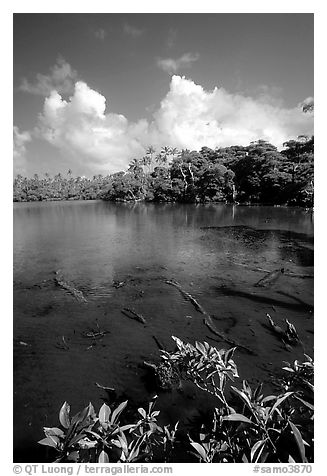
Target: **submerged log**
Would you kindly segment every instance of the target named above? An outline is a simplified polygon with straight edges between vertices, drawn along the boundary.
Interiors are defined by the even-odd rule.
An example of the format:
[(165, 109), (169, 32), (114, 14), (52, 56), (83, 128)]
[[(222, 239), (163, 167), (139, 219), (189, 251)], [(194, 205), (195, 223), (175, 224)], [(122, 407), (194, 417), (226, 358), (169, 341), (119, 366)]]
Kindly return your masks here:
[(97, 382), (95, 382), (95, 385), (99, 388), (109, 392), (109, 391), (114, 392), (115, 392), (115, 389), (111, 387), (104, 386), (100, 384)]
[(313, 279), (315, 275), (311, 274), (295, 273), (288, 271), (284, 273), (287, 276), (296, 278), (307, 279), (305, 278)]
[(111, 332), (107, 330), (101, 330), (97, 319), (96, 320), (96, 329), (90, 328), (89, 326), (89, 330), (82, 333), (82, 336), (86, 338), (91, 338), (95, 341), (97, 339), (101, 339), (107, 334)]
[(167, 280), (166, 279), (166, 284), (167, 284), (171, 285), (175, 287), (180, 291), (182, 295), (192, 303), (196, 309), (198, 311), (209, 318), (210, 319), (211, 319), (204, 309), (192, 295), (185, 291), (179, 283), (175, 281)]
[(60, 342), (54, 345), (59, 349), (64, 350), (69, 350), (69, 347), (65, 339), (65, 336), (62, 336), (61, 342)]
[(267, 312), (266, 316), (273, 331), (280, 339), (287, 350), (292, 350), (291, 346), (289, 345), (296, 345), (299, 341), (301, 344), (301, 342), (297, 333), (295, 326), (286, 319), (285, 318), (286, 325), (287, 327), (285, 331), (279, 326), (275, 323), (269, 314)]
[(177, 282), (169, 280), (166, 280), (166, 283), (175, 287), (181, 292), (181, 294), (193, 304), (197, 311), (204, 315), (204, 323), (209, 329), (212, 332), (219, 337), (224, 341), (234, 347), (235, 346), (243, 350), (252, 355), (256, 355), (256, 353), (249, 348), (229, 338), (222, 333), (217, 330), (213, 321), (211, 317), (192, 295), (184, 290), (181, 285)]
[(292, 339), (296, 341), (300, 341), (300, 339), (298, 335), (297, 331), (294, 325), (293, 325), (286, 317), (285, 322), (287, 326), (286, 334), (288, 335), (290, 339)]
[(83, 302), (87, 302), (87, 301), (82, 292), (76, 288), (73, 284), (65, 280), (61, 270), (57, 270), (55, 273), (55, 283), (63, 289), (67, 291), (73, 295), (78, 301)]
[(234, 340), (227, 337), (222, 333), (217, 330), (213, 323), (206, 318), (204, 319), (204, 323), (209, 329), (209, 330), (227, 343), (233, 347), (236, 347), (242, 350), (251, 355), (256, 355), (258, 354), (248, 347), (243, 345), (239, 343)]
[(126, 285), (126, 281), (113, 281), (113, 282), (112, 286), (117, 289)]
[(146, 324), (146, 320), (143, 316), (128, 308), (125, 308), (121, 310), (122, 313), (131, 319), (135, 320), (145, 325)]
[(90, 331), (82, 333), (82, 336), (86, 338), (99, 339), (100, 339), (105, 336), (105, 335), (109, 333), (109, 331), (101, 331), (97, 332)]
[(284, 272), (285, 271), (284, 268), (280, 268), (282, 269), (275, 270), (269, 273), (263, 278), (258, 281), (254, 286), (257, 287), (266, 287), (270, 286), (275, 283)]
[(282, 338), (286, 337), (285, 333), (281, 327), (276, 324), (275, 323), (271, 317), (270, 314), (267, 313), (266, 315), (268, 319), (270, 325), (272, 329), (276, 334)]
[[(284, 275), (289, 277), (305, 279), (313, 279), (314, 275), (313, 274), (299, 273), (295, 273), (291, 271), (287, 270), (284, 270)], [(269, 270), (258, 267), (249, 266), (249, 265), (232, 261), (232, 265), (233, 264), (237, 266), (240, 266), (255, 272), (266, 273), (272, 273)]]

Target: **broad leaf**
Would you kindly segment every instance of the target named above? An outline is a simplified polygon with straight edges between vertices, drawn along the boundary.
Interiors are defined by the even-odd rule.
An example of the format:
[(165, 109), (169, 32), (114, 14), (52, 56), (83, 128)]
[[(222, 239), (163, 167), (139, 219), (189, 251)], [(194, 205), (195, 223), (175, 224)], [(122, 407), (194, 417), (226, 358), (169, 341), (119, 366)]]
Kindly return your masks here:
[(278, 398), (270, 411), (269, 416), (272, 416), (273, 413), (281, 403), (291, 395), (294, 393), (292, 392), (286, 392), (282, 397)]
[(111, 418), (111, 422), (112, 424), (116, 422), (118, 419), (121, 413), (127, 405), (128, 401), (124, 401), (126, 402), (122, 402), (113, 412)]
[(205, 462), (207, 457), (206, 452), (202, 445), (196, 442), (192, 442), (190, 443), (193, 447), (199, 454)]
[(233, 355), (235, 350), (236, 350), (236, 347), (234, 347), (232, 348), (227, 351), (226, 352), (224, 358), (225, 363), (227, 363)]
[(311, 410), (314, 411), (314, 406), (308, 402), (306, 401), (305, 401), (296, 395), (294, 395), (296, 399), (298, 399), (300, 401)]
[(60, 410), (59, 415), (59, 419), (61, 424), (64, 428), (68, 429), (70, 425), (70, 418), (69, 414), (70, 412), (70, 405), (65, 401)]
[[(266, 440), (258, 440), (253, 446), (251, 450), (251, 462), (258, 462), (259, 459), (263, 449)], [(258, 454), (258, 452), (261, 447), (261, 450)]]
[(300, 432), (296, 426), (290, 420), (289, 423), (293, 432), (293, 434), (295, 438), (301, 457), (302, 462), (306, 464), (307, 460), (305, 456), (305, 451), (304, 444), (301, 433)]
[(242, 399), (248, 406), (252, 411), (251, 403), (247, 395), (242, 391), (233, 386), (231, 386), (231, 389), (239, 395)]
[(91, 404), (88, 405), (88, 406), (83, 409), (83, 410), (72, 417), (71, 424), (76, 426), (85, 423), (90, 414), (90, 406)]
[(39, 444), (52, 447), (57, 448), (59, 442), (59, 438), (52, 436), (53, 437), (48, 437), (43, 439), (37, 442), (39, 443)]
[(242, 462), (245, 463), (249, 463), (248, 459), (245, 454), (246, 453), (243, 453), (242, 458)]
[(145, 419), (146, 417), (146, 413), (144, 409), (142, 408), (138, 408), (138, 411), (139, 413), (142, 417), (143, 418)]
[(269, 395), (271, 396), (268, 396), (262, 399), (261, 403), (263, 404), (273, 400), (276, 400), (277, 398), (277, 397), (273, 395)]
[(120, 427), (120, 431), (123, 432), (127, 430), (131, 430), (130, 429), (135, 427), (137, 425), (133, 424), (126, 424), (128, 425), (124, 425)]
[(254, 424), (250, 419), (241, 414), (235, 413), (233, 414), (231, 414), (222, 418), (223, 421), (238, 421), (251, 424)]
[(196, 342), (195, 344), (196, 348), (201, 354), (205, 356), (206, 355), (206, 351), (204, 345), (200, 342)]
[(98, 461), (100, 463), (107, 463), (109, 462), (109, 458), (107, 453), (106, 452), (102, 450), (99, 456)]
[(55, 436), (62, 437), (64, 436), (64, 432), (60, 429), (55, 427), (51, 428), (48, 428), (44, 427), (43, 429), (46, 436), (50, 436), (48, 437)]
[(99, 411), (99, 420), (100, 424), (106, 423), (109, 421), (110, 413), (111, 415), (111, 410), (109, 406), (104, 403), (101, 407)]

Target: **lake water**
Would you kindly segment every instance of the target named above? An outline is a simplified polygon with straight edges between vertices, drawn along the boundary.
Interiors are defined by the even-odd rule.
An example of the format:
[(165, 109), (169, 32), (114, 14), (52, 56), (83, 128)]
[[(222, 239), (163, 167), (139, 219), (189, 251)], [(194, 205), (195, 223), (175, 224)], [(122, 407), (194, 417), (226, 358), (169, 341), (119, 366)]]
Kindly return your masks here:
[[(255, 356), (237, 350), (235, 357), (241, 377), (253, 383), (264, 381), (268, 390), (273, 384), (274, 376), (279, 375), (283, 362), (303, 357), (303, 352), (313, 355), (313, 279), (309, 277), (313, 275), (313, 222), (311, 213), (301, 209), (277, 207), (252, 207), (225, 205), (133, 204), (90, 201), (78, 202), (14, 203), (14, 461), (43, 461), (46, 457), (45, 448), (35, 443), (43, 437), (42, 427), (58, 425), (58, 411), (65, 400), (71, 403), (73, 415), (91, 400), (98, 410), (107, 393), (94, 384), (116, 388), (118, 398), (127, 397), (134, 405), (148, 401), (154, 392), (146, 377), (142, 361), (158, 362), (159, 351), (153, 336), (157, 337), (167, 348), (174, 349), (172, 334), (186, 341), (205, 340), (219, 348), (227, 347), (224, 342), (214, 344), (213, 339), (218, 339), (203, 323), (203, 317), (175, 287), (166, 284), (165, 280), (176, 279), (187, 292), (191, 293), (213, 318), (217, 328), (233, 339), (253, 349)], [(157, 406), (161, 411), (162, 422), (188, 421), (199, 416), (199, 409), (213, 403), (188, 383), (183, 392), (159, 393)], [(289, 352), (267, 327), (266, 312), (280, 325), (286, 317), (295, 324), (303, 343)], [(74, 296), (55, 284), (55, 271), (60, 269), (67, 280), (83, 292), (87, 302), (79, 302)], [(253, 285), (269, 271), (284, 268), (286, 272), (271, 288), (260, 288)], [(146, 326), (125, 316), (121, 311), (125, 306), (145, 316)], [(92, 329), (109, 331), (97, 344), (84, 334)], [(117, 288), (112, 285), (116, 281), (124, 284)]]

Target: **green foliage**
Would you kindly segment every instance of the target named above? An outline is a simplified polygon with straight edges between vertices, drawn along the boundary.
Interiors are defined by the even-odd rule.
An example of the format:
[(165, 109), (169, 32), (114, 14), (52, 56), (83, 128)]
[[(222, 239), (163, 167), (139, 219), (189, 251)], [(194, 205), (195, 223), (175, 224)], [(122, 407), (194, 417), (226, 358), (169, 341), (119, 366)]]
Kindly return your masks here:
[(150, 461), (153, 457), (153, 452), (156, 447), (162, 447), (168, 456), (174, 445), (177, 426), (171, 431), (168, 426), (160, 427), (157, 422), (159, 411), (154, 410), (156, 396), (148, 405), (147, 411), (143, 408), (138, 408), (138, 419), (130, 424), (122, 424), (121, 419), (128, 402), (124, 401), (113, 409), (105, 403), (101, 406), (97, 416), (92, 403), (71, 418), (69, 404), (65, 402), (59, 412), (59, 420), (62, 428), (44, 428), (45, 438), (39, 441), (40, 444), (54, 448), (58, 454), (55, 462), (129, 462)]
[[(239, 378), (237, 366), (232, 358), (236, 348), (219, 350), (206, 342), (186, 343), (173, 336), (176, 346), (175, 352), (161, 351), (160, 358), (164, 364), (178, 373), (181, 379), (190, 381), (199, 388), (217, 398), (217, 406), (214, 410), (211, 424), (201, 424), (200, 434), (195, 429), (187, 436), (193, 457), (202, 462), (249, 462), (253, 463), (292, 462), (300, 462), (305, 463), (313, 461), (313, 377), (314, 365), (312, 359), (305, 354), (305, 362), (287, 363), (283, 370), (288, 374), (282, 380), (279, 394), (264, 395), (262, 391), (263, 385), (252, 388), (247, 381), (243, 381), (241, 387), (227, 384)], [(54, 448), (58, 453), (57, 462), (148, 462), (156, 459), (165, 462), (172, 460), (177, 439), (178, 423), (171, 429), (167, 426), (159, 426), (157, 418), (161, 412), (154, 410), (156, 397), (148, 404), (148, 409), (138, 408), (136, 417), (132, 423), (122, 422), (127, 400), (114, 409), (104, 403), (97, 416), (91, 403), (79, 413), (71, 418), (69, 404), (65, 402), (59, 412), (60, 428), (44, 428), (45, 438), (38, 443)], [(183, 440), (183, 433), (178, 433)]]
[(243, 203), (285, 204), (313, 207), (313, 165), (314, 143), (313, 137), (299, 136), (298, 140), (290, 140), (284, 144), (285, 149), (280, 152), (271, 144), (262, 140), (252, 142), (247, 146), (235, 146), (213, 149), (204, 147), (198, 152), (185, 149), (181, 151), (167, 147), (158, 152), (151, 146), (147, 147), (146, 155), (141, 158), (135, 158), (130, 162), (127, 172), (120, 172), (105, 176), (98, 175), (90, 179), (83, 177), (74, 178), (70, 169), (65, 177), (59, 174), (52, 178), (47, 173), (43, 179), (36, 174), (31, 179), (17, 175), (14, 181), (14, 201), (25, 201), (95, 199), (102, 199), (114, 201), (140, 201), (217, 202), (232, 202), (236, 200)]
[(214, 395), (223, 403), (227, 405), (224, 394), (225, 387), (227, 379), (233, 381), (238, 376), (236, 364), (232, 358), (235, 349), (233, 348), (227, 351), (223, 350), (218, 351), (215, 347), (210, 346), (207, 342), (201, 343), (196, 341), (195, 346), (189, 343), (183, 343), (178, 337), (172, 337), (176, 344), (177, 350), (174, 352), (161, 351), (161, 358), (164, 362), (172, 367), (177, 369), (182, 379), (192, 381), (197, 387)]
[(215, 408), (212, 425), (207, 429), (203, 424), (198, 440), (190, 438), (190, 443), (195, 450), (194, 454), (203, 462), (307, 462), (313, 460), (313, 360), (307, 356), (304, 363), (295, 362), (283, 368), (291, 375), (283, 382), (282, 391), (277, 395), (264, 396), (261, 384), (254, 389), (244, 380), (241, 389), (231, 385), (231, 389), (237, 398), (235, 404), (230, 402), (226, 393), (226, 380), (233, 380), (238, 377), (237, 367), (231, 357), (235, 349), (219, 351), (207, 343), (196, 343), (195, 347), (174, 337), (178, 350), (172, 353), (163, 352), (162, 358), (170, 361), (172, 365), (176, 365), (196, 386), (218, 398), (219, 407)]

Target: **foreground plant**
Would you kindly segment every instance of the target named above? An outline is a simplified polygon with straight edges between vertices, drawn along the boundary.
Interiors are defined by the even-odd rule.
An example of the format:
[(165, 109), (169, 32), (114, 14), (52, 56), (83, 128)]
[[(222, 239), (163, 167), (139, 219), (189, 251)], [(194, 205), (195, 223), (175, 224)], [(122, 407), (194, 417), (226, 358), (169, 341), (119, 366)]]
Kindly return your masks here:
[[(194, 431), (188, 438), (193, 454), (199, 461), (208, 463), (217, 462), (313, 462), (313, 360), (305, 354), (305, 361), (301, 363), (297, 360), (292, 364), (287, 363), (283, 369), (288, 375), (281, 380), (281, 390), (279, 394), (265, 396), (262, 392), (262, 383), (253, 389), (244, 379), (241, 388), (231, 385), (232, 397), (230, 397), (227, 382), (233, 382), (239, 377), (237, 367), (233, 359), (235, 348), (227, 350), (219, 350), (205, 342), (192, 344), (184, 342), (173, 336), (176, 346), (175, 352), (161, 351), (161, 363), (155, 366), (160, 378), (185, 380), (191, 381), (200, 389), (213, 395), (217, 400), (217, 406), (214, 411), (211, 425), (202, 424), (199, 436)], [(157, 419), (160, 412), (153, 409), (156, 397), (150, 403), (147, 410), (138, 408), (138, 420), (130, 424), (121, 424), (120, 418), (127, 405), (127, 400), (114, 409), (103, 403), (97, 416), (91, 403), (81, 412), (71, 418), (69, 405), (65, 402), (60, 411), (59, 418), (62, 428), (44, 428), (45, 436), (39, 443), (55, 448), (59, 454), (56, 461), (95, 462), (149, 462), (159, 455), (154, 453), (158, 447), (163, 455), (161, 461), (171, 461), (173, 453), (178, 423), (172, 428), (158, 426)]]
[(116, 408), (112, 410), (107, 404), (103, 404), (97, 415), (91, 403), (79, 413), (71, 417), (69, 404), (65, 402), (59, 412), (59, 420), (62, 428), (44, 428), (45, 438), (39, 441), (40, 444), (55, 448), (58, 453), (57, 462), (98, 462), (102, 463), (109, 462), (127, 462), (150, 461), (153, 457), (153, 449), (157, 446), (163, 446), (167, 454), (174, 443), (177, 424), (171, 432), (168, 426), (162, 428), (157, 423), (157, 417), (160, 412), (153, 410), (156, 397), (149, 404), (147, 412), (143, 407), (138, 409), (139, 418), (135, 423), (122, 425), (120, 418), (127, 405), (127, 401), (123, 402)]
[(189, 343), (185, 343), (177, 337), (172, 336), (177, 348), (176, 352), (161, 351), (161, 358), (164, 365), (173, 369), (179, 373), (181, 380), (190, 380), (199, 388), (217, 397), (222, 403), (228, 407), (224, 393), (227, 380), (234, 381), (238, 376), (237, 366), (232, 358), (235, 350), (235, 347), (227, 351), (223, 349), (219, 351), (215, 347), (211, 346), (206, 342), (202, 343), (196, 341), (195, 346)]
[(218, 351), (207, 343), (196, 342), (195, 347), (174, 337), (178, 350), (173, 353), (164, 352), (162, 358), (177, 366), (199, 388), (217, 397), (220, 405), (214, 412), (212, 425), (207, 429), (203, 424), (198, 442), (190, 437), (190, 443), (196, 452), (194, 454), (203, 462), (305, 462), (313, 459), (313, 360), (307, 356), (304, 363), (295, 362), (283, 368), (291, 375), (283, 382), (281, 394), (264, 396), (261, 383), (254, 389), (244, 380), (241, 388), (230, 386), (237, 399), (232, 406), (226, 395), (226, 381), (239, 377), (237, 368), (231, 357), (236, 349)]

